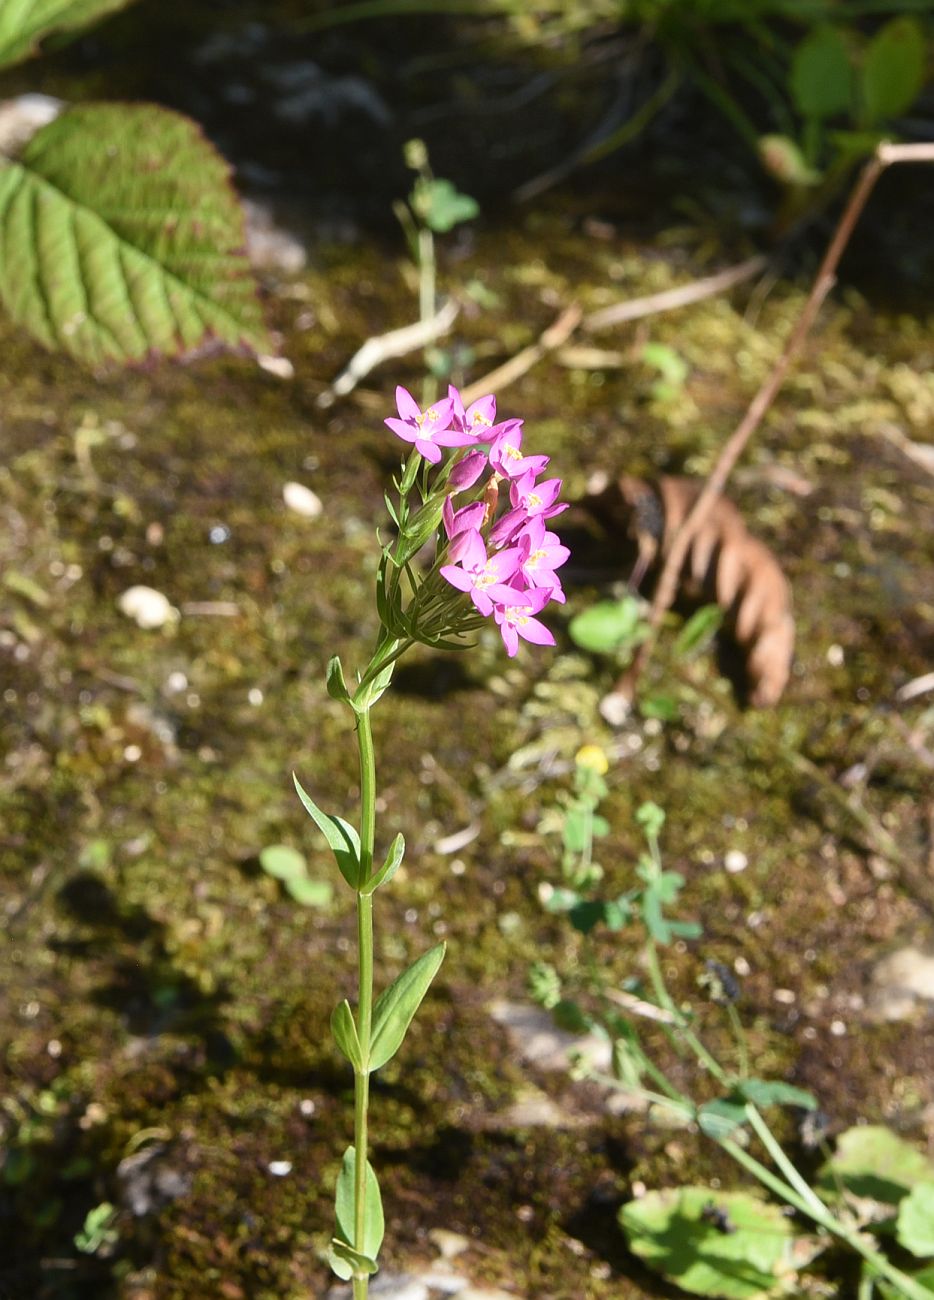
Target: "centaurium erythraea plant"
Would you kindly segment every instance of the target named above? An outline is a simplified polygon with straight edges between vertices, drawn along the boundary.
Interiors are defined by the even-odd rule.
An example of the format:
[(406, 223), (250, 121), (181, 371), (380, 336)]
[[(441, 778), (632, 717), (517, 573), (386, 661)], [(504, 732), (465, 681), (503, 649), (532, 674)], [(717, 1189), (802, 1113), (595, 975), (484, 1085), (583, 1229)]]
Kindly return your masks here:
[(335, 855), (340, 872), (356, 896), (358, 936), (358, 995), (356, 1009), (345, 999), (332, 1014), (331, 1027), (337, 1045), (354, 1069), (354, 1140), (344, 1153), (336, 1189), (336, 1229), (327, 1254), (334, 1273), (352, 1283), (354, 1300), (366, 1300), (369, 1276), (376, 1272), (384, 1225), (378, 1179), (367, 1157), (369, 1076), (394, 1056), (445, 954), (442, 943), (422, 955), (374, 1000), (373, 898), (377, 890), (391, 880), (404, 858), (403, 835), (396, 834), (381, 865), (375, 866), (376, 778), (370, 711), (390, 685), (395, 663), (414, 644), (462, 650), (486, 623), (498, 629), (509, 657), (518, 653), (520, 641), (553, 646), (554, 636), (539, 616), (548, 604), (565, 600), (557, 572), (570, 553), (544, 525), (567, 507), (557, 501), (561, 479), (538, 480), (549, 464), (547, 455), (529, 455), (522, 445), (523, 420), (497, 421), (496, 399), (489, 394), (466, 406), (453, 386), (444, 398), (422, 409), (405, 387), (396, 388), (397, 415), (385, 418), (389, 430), (412, 447), (386, 500), (396, 537), (383, 545), (375, 590), (380, 627), (375, 648), (367, 665), (349, 685), (337, 656), (327, 669), (327, 692), (350, 708), (354, 717), (360, 764), (359, 826), (322, 810), (295, 780), (301, 801)]

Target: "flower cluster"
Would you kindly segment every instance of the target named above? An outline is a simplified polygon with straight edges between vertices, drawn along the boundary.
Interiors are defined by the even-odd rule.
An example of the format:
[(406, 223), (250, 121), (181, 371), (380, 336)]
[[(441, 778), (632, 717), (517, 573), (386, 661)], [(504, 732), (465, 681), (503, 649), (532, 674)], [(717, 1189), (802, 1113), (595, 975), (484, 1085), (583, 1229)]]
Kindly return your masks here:
[[(556, 571), (570, 555), (545, 522), (568, 507), (556, 501), (562, 484), (559, 478), (539, 479), (549, 462), (548, 456), (524, 454), (522, 419), (496, 420), (496, 398), (486, 395), (465, 408), (457, 389), (451, 386), (446, 397), (422, 411), (410, 393), (400, 386), (396, 390), (397, 418), (387, 418), (385, 424), (432, 465), (439, 465), (447, 448), (453, 451), (442, 469), (442, 560), (438, 571), (447, 584), (468, 595), (478, 614), (495, 619), (510, 657), (516, 654), (520, 637), (535, 644), (554, 645), (554, 637), (537, 616), (549, 602), (566, 600)], [(455, 506), (454, 497), (461, 496), (462, 504)]]

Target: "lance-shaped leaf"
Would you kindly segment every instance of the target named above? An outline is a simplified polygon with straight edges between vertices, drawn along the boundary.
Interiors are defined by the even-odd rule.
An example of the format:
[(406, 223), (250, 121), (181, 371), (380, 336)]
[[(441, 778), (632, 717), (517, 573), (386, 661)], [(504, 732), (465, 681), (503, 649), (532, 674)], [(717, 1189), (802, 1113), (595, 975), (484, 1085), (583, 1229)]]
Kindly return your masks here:
[(320, 809), (305, 791), (293, 772), (293, 782), (302, 804), (322, 833), (333, 852), (342, 875), (351, 888), (357, 889), (360, 879), (360, 844), (358, 832), (350, 824), (340, 817), (327, 814)]
[(333, 656), (329, 661), (327, 666), (326, 685), (329, 696), (334, 699), (346, 703), (350, 703), (351, 699), (349, 691), (346, 685), (340, 660), (338, 656)]
[(348, 1002), (345, 998), (335, 1009), (331, 1017), (331, 1029), (337, 1045), (358, 1072), (363, 1069), (363, 1054), (354, 1017)]
[(384, 863), (361, 888), (359, 892), (365, 895), (371, 894), (382, 885), (389, 882), (395, 874), (403, 859), (405, 848), (405, 842), (402, 834), (398, 833), (391, 844), (389, 852)]
[(370, 1072), (377, 1070), (393, 1056), (401, 1044), (410, 1023), (444, 957), (446, 944), (442, 943), (427, 952), (397, 978), (379, 997), (374, 1008), (372, 1033), (368, 1066)]
[(112, 361), (144, 362), (160, 355), (182, 357), (214, 345), (261, 350), (268, 343), (244, 246), (243, 215), (229, 181), (229, 167), (192, 121), (156, 106), (122, 104), (74, 106), (33, 136), (17, 160), (0, 161), (0, 298), (14, 320), (47, 347), (59, 349), (92, 366)]
[(72, 35), (98, 19), (127, 5), (131, 0), (8, 0), (0, 5), (0, 66), (7, 66), (21, 61), (36, 53), (42, 41), (53, 34)]
[[(353, 1146), (348, 1146), (344, 1154), (336, 1189), (335, 1207), (337, 1223), (338, 1237), (349, 1245), (353, 1242), (355, 1221), (355, 1175), (356, 1153)], [(363, 1254), (373, 1260), (378, 1256), (384, 1233), (384, 1218), (379, 1184), (371, 1164), (367, 1160), (364, 1225)]]

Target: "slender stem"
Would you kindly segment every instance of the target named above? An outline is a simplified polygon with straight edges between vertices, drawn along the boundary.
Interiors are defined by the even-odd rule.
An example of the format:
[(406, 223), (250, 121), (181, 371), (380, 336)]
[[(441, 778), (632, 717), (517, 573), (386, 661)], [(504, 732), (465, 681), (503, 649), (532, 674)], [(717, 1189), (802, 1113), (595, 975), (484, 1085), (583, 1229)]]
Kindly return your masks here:
[[(360, 881), (366, 882), (372, 874), (375, 833), (376, 773), (369, 708), (357, 713), (357, 735), (360, 763), (361, 811), (360, 838)], [(359, 983), (357, 1028), (364, 1064), (368, 1064), (372, 1026), (373, 994), (373, 896), (357, 893)], [(362, 1254), (366, 1253), (365, 1246), (369, 1071), (355, 1069), (355, 1121), (354, 1248)], [(368, 1295), (368, 1277), (355, 1275), (353, 1279), (353, 1300), (365, 1300)]]
[(812, 1205), (814, 1210), (821, 1214), (830, 1214), (828, 1208), (789, 1159), (761, 1114), (754, 1105), (747, 1103), (745, 1109), (748, 1120), (774, 1163), (779, 1169), (790, 1184), (795, 1187), (801, 1197)]
[(738, 1070), (741, 1078), (748, 1078), (750, 1073), (750, 1067), (748, 1049), (745, 1033), (737, 1010), (733, 1002), (727, 1002), (727, 1013), (737, 1050)]
[(685, 1042), (717, 1081), (725, 1084), (727, 1080), (727, 1073), (689, 1025), (668, 991), (662, 971), (655, 942), (648, 936), (646, 943), (646, 955), (650, 977), (655, 994), (661, 1006), (676, 1018), (675, 1026), (665, 1028), (668, 1035), (675, 1042), (679, 1037)]

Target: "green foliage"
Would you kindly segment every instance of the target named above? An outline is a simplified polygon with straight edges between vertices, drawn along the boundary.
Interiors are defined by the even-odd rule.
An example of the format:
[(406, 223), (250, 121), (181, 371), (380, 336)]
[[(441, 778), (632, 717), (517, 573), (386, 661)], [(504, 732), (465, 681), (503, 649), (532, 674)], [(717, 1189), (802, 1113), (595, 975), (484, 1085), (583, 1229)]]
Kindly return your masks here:
[(361, 883), (360, 842), (356, 829), (339, 816), (332, 816), (322, 811), (304, 790), (293, 772), (293, 781), (300, 800), (311, 818), (322, 833), (333, 852), (340, 871), (348, 885), (356, 890)]
[(456, 225), (476, 218), (479, 213), (479, 206), (473, 198), (459, 192), (450, 181), (443, 179), (420, 180), (414, 188), (411, 201), (413, 211), (434, 233), (447, 233)]
[(802, 116), (823, 119), (846, 112), (852, 105), (854, 86), (854, 71), (844, 35), (838, 27), (818, 26), (812, 30), (796, 48), (792, 60), (789, 75), (789, 87), (795, 107)]
[(641, 359), (644, 364), (658, 371), (660, 377), (652, 384), (651, 393), (656, 400), (664, 402), (676, 399), (682, 391), (691, 369), (680, 353), (669, 345), (657, 342), (646, 343), (641, 352)]
[[(378, 1180), (369, 1160), (366, 1167), (365, 1206), (363, 1249), (360, 1256), (351, 1248), (354, 1236), (356, 1154), (353, 1146), (348, 1146), (344, 1154), (336, 1188), (335, 1207), (338, 1236), (332, 1244), (330, 1259), (333, 1270), (344, 1280), (350, 1279), (359, 1257), (372, 1264), (378, 1256), (384, 1234), (384, 1217)], [(364, 1265), (364, 1271), (371, 1273), (376, 1271), (375, 1265), (371, 1268)], [(343, 1251), (337, 1250), (337, 1242), (349, 1249)]]
[(643, 604), (634, 596), (628, 595), (619, 600), (599, 601), (571, 619), (568, 630), (572, 641), (582, 649), (592, 653), (605, 654), (619, 653), (627, 662), (635, 649), (648, 636), (648, 626), (643, 617)]
[(71, 36), (100, 18), (125, 7), (131, 0), (9, 0), (0, 6), (0, 68), (17, 63), (37, 53), (42, 43), (50, 37)]
[(264, 848), (259, 855), (260, 865), (265, 872), (281, 881), (292, 898), (303, 905), (317, 907), (327, 906), (333, 899), (333, 889), (329, 882), (311, 880), (308, 876), (306, 861), (303, 855), (295, 849), (285, 845), (272, 845)]
[(339, 1048), (357, 1072), (364, 1069), (363, 1051), (360, 1043), (356, 1025), (350, 1005), (345, 998), (335, 1009), (331, 1018), (331, 1028), (333, 1036)]
[(870, 125), (902, 114), (910, 108), (923, 86), (925, 79), (926, 46), (923, 30), (916, 20), (906, 15), (891, 20), (877, 32), (866, 49), (860, 77), (860, 89), (865, 122)]
[(917, 1183), (900, 1204), (896, 1225), (896, 1237), (901, 1246), (919, 1258), (929, 1258), (934, 1256), (934, 1181)]
[(723, 612), (717, 604), (710, 604), (697, 609), (687, 620), (679, 632), (674, 643), (674, 653), (679, 657), (687, 659), (706, 650), (722, 625), (723, 621)]
[(183, 357), (214, 344), (253, 349), (267, 341), (243, 245), (243, 216), (230, 186), (228, 166), (191, 121), (161, 107), (132, 105), (91, 105), (70, 109), (31, 138), (18, 159), (0, 163), (0, 298), (13, 319), (47, 347), (57, 348), (90, 366), (112, 361), (143, 362), (160, 356)]
[(401, 1045), (410, 1023), (444, 958), (446, 945), (442, 942), (424, 954), (395, 980), (377, 999), (373, 1013), (373, 1027), (367, 1068), (371, 1072), (381, 1068), (396, 1052)]
[(722, 1193), (703, 1186), (652, 1192), (623, 1206), (618, 1216), (631, 1249), (647, 1264), (691, 1294), (735, 1300), (746, 1300), (772, 1292), (790, 1271), (793, 1228), (781, 1209), (744, 1192)]
[(116, 1208), (110, 1202), (104, 1202), (88, 1211), (82, 1229), (74, 1236), (74, 1243), (77, 1250), (84, 1254), (93, 1255), (116, 1244), (119, 1238), (119, 1234), (114, 1226), (117, 1216)]
[(866, 1125), (848, 1129), (838, 1137), (835, 1152), (819, 1171), (817, 1185), (826, 1195), (834, 1195), (840, 1188), (855, 1196), (872, 1200), (888, 1205), (896, 1205), (917, 1185), (934, 1181), (934, 1164), (903, 1139), (883, 1125)]
[(360, 893), (364, 895), (372, 894), (376, 889), (392, 880), (403, 860), (405, 849), (405, 841), (402, 833), (397, 833), (383, 864), (360, 889)]

